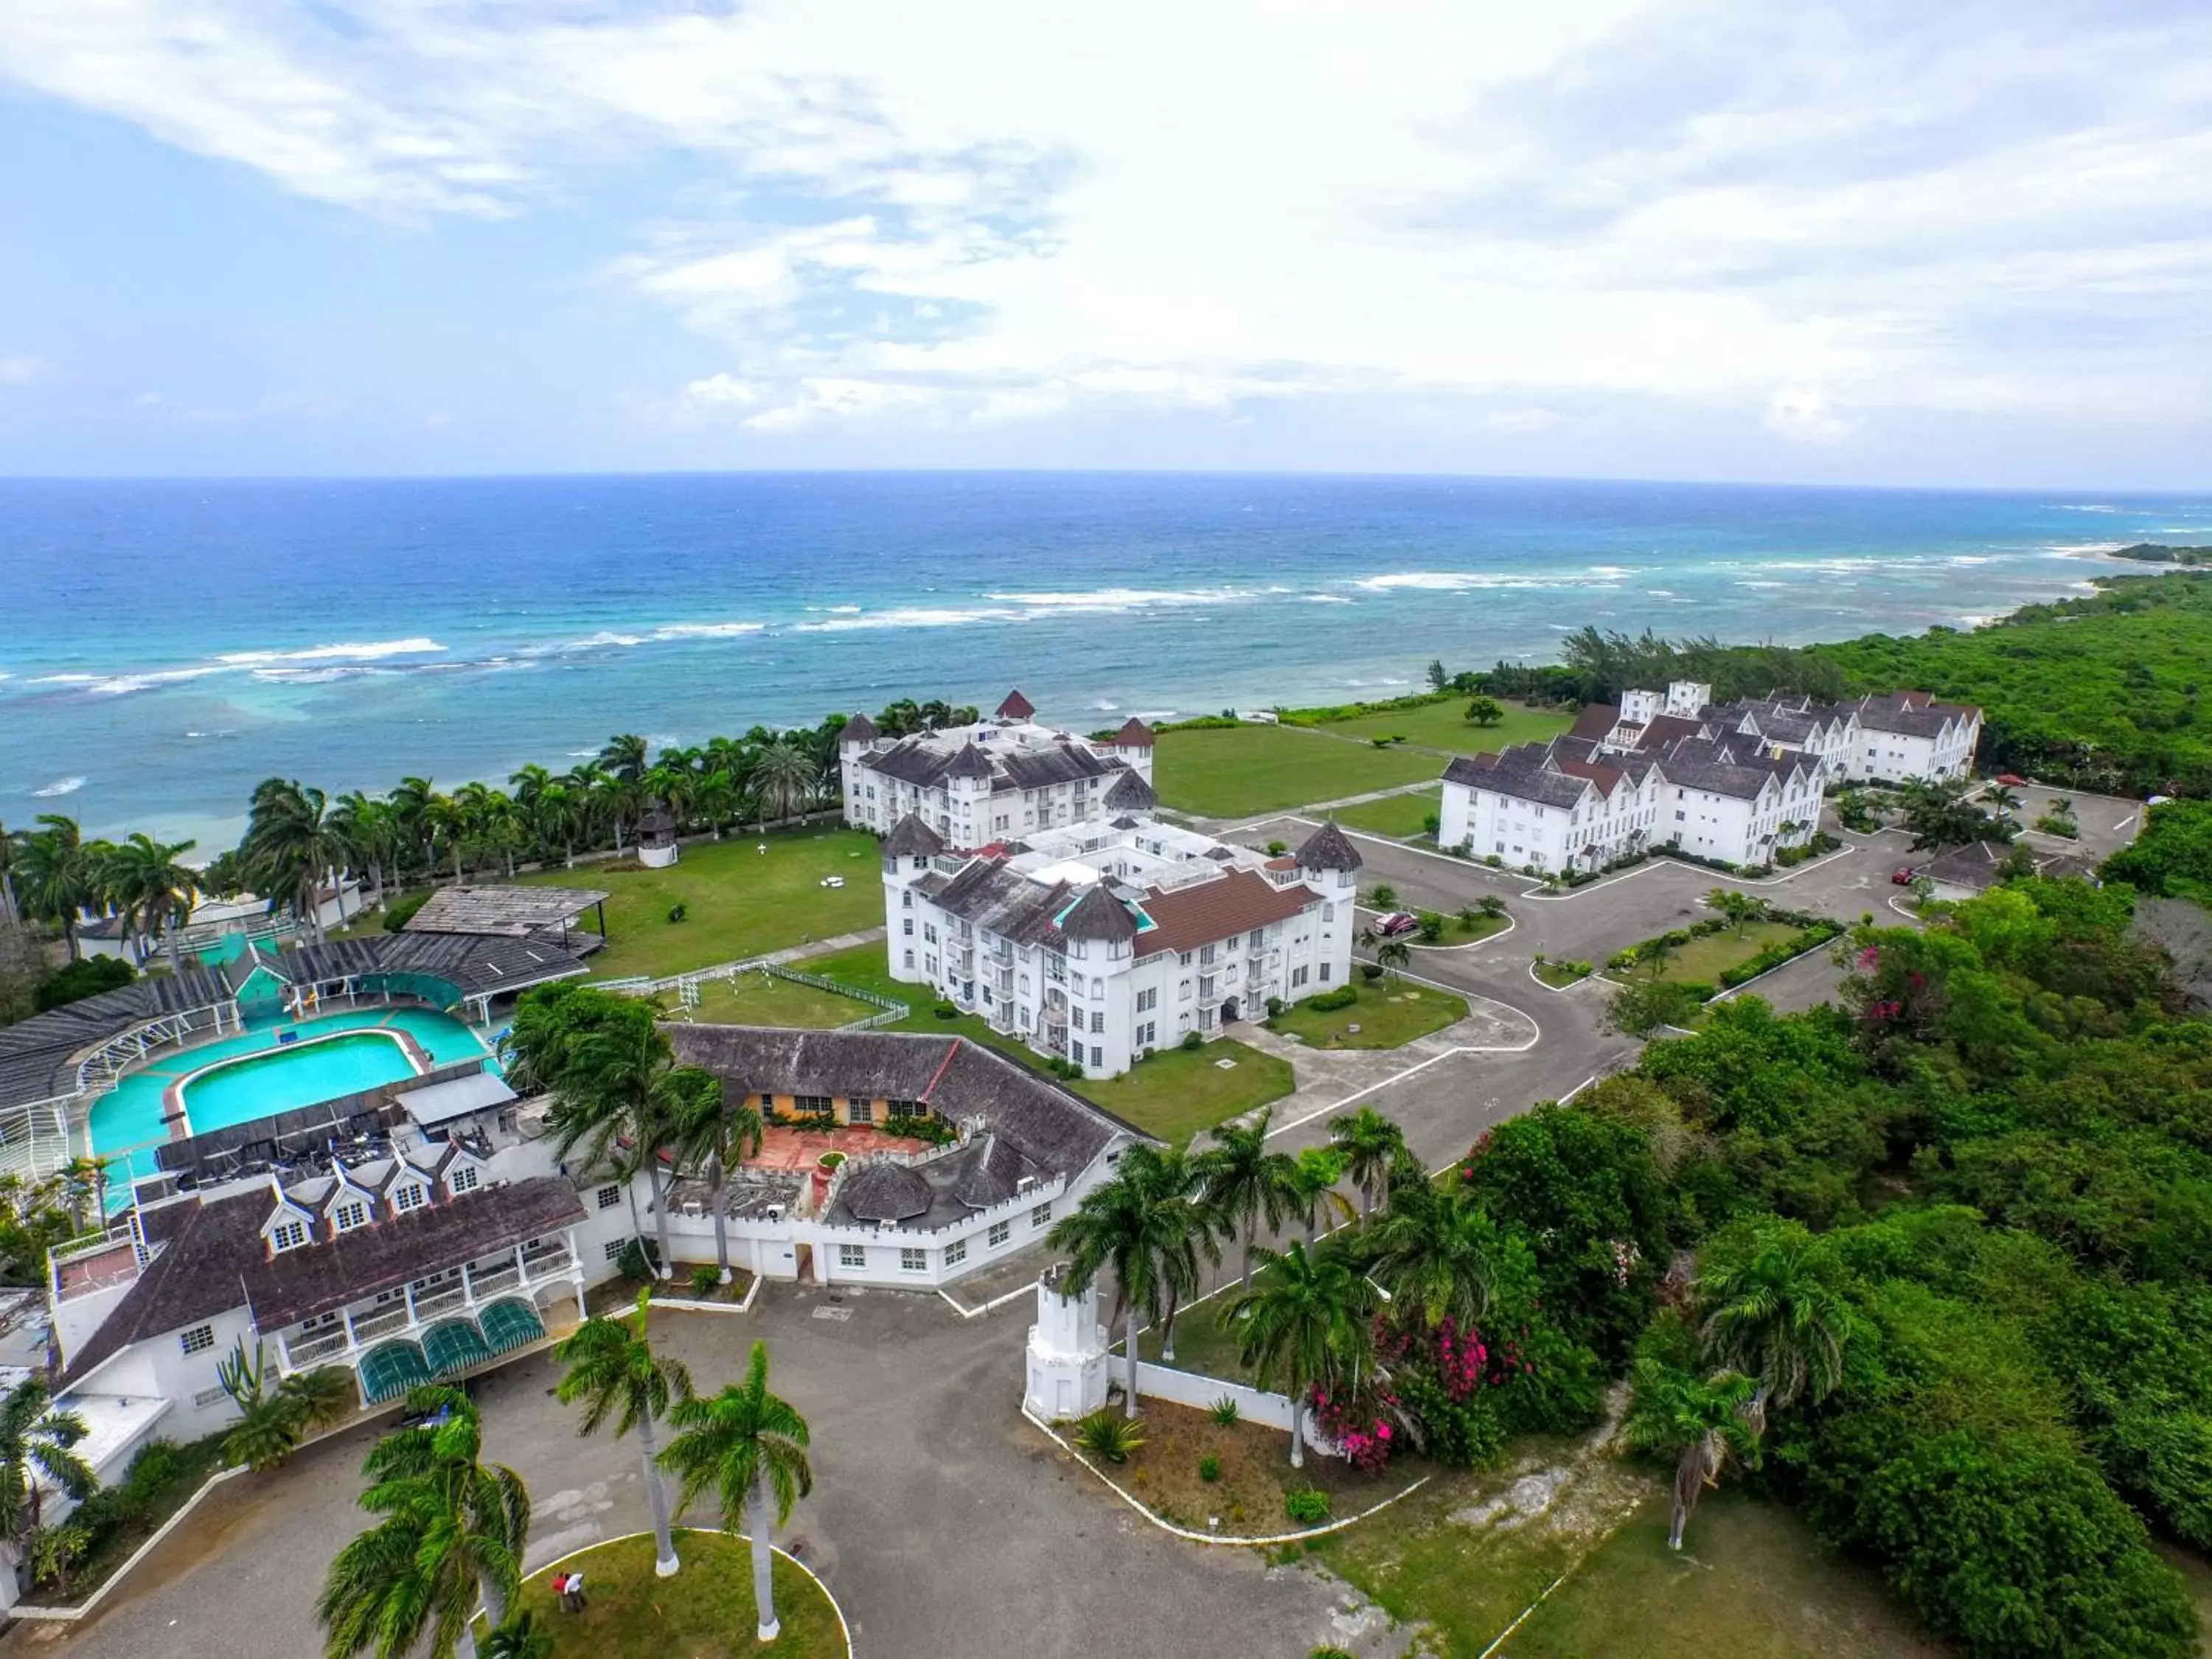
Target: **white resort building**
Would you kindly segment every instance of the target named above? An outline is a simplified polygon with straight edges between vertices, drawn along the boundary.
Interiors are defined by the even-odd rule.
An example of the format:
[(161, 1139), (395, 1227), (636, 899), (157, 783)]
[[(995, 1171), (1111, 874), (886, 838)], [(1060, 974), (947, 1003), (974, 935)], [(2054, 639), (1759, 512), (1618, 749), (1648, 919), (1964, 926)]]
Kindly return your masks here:
[(1745, 739), (1770, 756), (1803, 756), (1820, 765), (1824, 787), (1846, 781), (1903, 782), (1964, 777), (1971, 769), (1982, 726), (1979, 708), (1940, 702), (1923, 691), (1905, 691), (1864, 697), (1852, 702), (1821, 705), (1801, 695), (1786, 693), (1716, 705), (1706, 684), (1675, 681), (1664, 694), (1638, 689), (1623, 692), (1617, 708), (1596, 703), (1584, 707), (1568, 734), (1616, 753), (1654, 753), (1687, 737)]
[[(902, 818), (883, 843), (890, 970), (1020, 1037), (1036, 1053), (1078, 1065), (1088, 1078), (1116, 1076), (1146, 1053), (1251, 1016), (1273, 997), (1291, 1002), (1346, 982), (1350, 973), (1358, 852), (1334, 823), (1316, 830), (1292, 855), (1270, 856), (1156, 822), (1133, 804), (1128, 811), (963, 851), (916, 814)], [(1126, 774), (1113, 793), (1133, 799), (1142, 781)]]
[(856, 714), (844, 726), (839, 744), (846, 823), (883, 835), (912, 814), (953, 846), (976, 847), (1049, 828), (1075, 824), (1139, 802), (1139, 795), (1128, 790), (1111, 799), (1115, 785), (1132, 774), (1141, 787), (1141, 803), (1150, 806), (1154, 734), (1143, 721), (1131, 717), (1108, 742), (1038, 724), (1030, 702), (1015, 690), (987, 721), (893, 738), (884, 736), (865, 714)]

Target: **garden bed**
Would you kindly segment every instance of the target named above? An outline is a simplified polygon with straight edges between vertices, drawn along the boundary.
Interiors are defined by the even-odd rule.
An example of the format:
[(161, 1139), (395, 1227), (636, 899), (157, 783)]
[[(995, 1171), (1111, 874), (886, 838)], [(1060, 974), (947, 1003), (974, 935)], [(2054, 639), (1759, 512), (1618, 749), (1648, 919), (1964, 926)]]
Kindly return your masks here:
[(1554, 989), (1565, 989), (1589, 977), (1593, 970), (1590, 963), (1583, 961), (1565, 962), (1554, 960), (1533, 963), (1531, 971), (1540, 982)]
[[(1141, 1445), (1120, 1466), (1078, 1452), (1117, 1486), (1172, 1526), (1229, 1538), (1269, 1538), (1354, 1516), (1408, 1488), (1427, 1471), (1407, 1461), (1371, 1475), (1308, 1449), (1303, 1469), (1290, 1466), (1288, 1434), (1245, 1420), (1220, 1425), (1206, 1412), (1156, 1399), (1139, 1399)], [(1284, 1503), (1289, 1492), (1317, 1490), (1328, 1497), (1328, 1514), (1323, 1521), (1302, 1523), (1288, 1517)], [(1218, 1460), (1218, 1478), (1207, 1481), (1200, 1473), (1200, 1459)]]
[(1351, 1006), (1332, 1010), (1316, 1010), (1310, 1001), (1292, 1006), (1267, 1022), (1271, 1029), (1322, 1049), (1394, 1048), (1465, 1019), (1468, 1011), (1464, 999), (1449, 993), (1387, 979), (1352, 984), (1355, 999)]
[(58, 1577), (42, 1577), (24, 1596), (25, 1601), (48, 1607), (75, 1607), (88, 1600), (132, 1557), (133, 1553), (191, 1500), (226, 1465), (222, 1452), (224, 1432), (189, 1442), (151, 1441), (136, 1455), (124, 1480), (94, 1494), (56, 1530), (82, 1529), (85, 1538), (81, 1552)]

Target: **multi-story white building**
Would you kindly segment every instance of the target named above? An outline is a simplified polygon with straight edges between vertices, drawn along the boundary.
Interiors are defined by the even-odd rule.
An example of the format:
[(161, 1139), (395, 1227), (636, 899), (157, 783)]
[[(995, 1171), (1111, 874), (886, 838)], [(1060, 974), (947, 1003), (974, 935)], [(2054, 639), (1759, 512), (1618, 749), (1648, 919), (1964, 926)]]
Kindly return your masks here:
[(1963, 778), (1970, 775), (1983, 726), (1979, 708), (1941, 702), (1924, 691), (1906, 691), (1865, 697), (1856, 707), (1856, 738), (1850, 748), (1845, 775), (1854, 781), (1898, 782)]
[[(853, 716), (842, 731), (840, 751), (846, 823), (884, 835), (911, 813), (953, 846), (975, 847), (1085, 821), (1127, 806), (1154, 805), (1150, 787), (1154, 734), (1144, 722), (1133, 717), (1107, 742), (1036, 723), (1034, 706), (1016, 690), (988, 721), (895, 738), (886, 738), (864, 714)], [(1133, 774), (1136, 782), (1110, 801), (1115, 785)]]
[(917, 815), (901, 821), (883, 845), (890, 968), (897, 980), (927, 986), (1047, 1055), (1067, 1060), (1091, 1078), (1117, 1075), (1146, 1053), (1251, 1016), (1273, 996), (1290, 1002), (1343, 983), (1350, 973), (1358, 852), (1334, 824), (1323, 825), (1291, 855), (1272, 857), (1129, 813), (1029, 835), (978, 852), (955, 851)]
[(1665, 694), (1639, 689), (1623, 691), (1617, 708), (1595, 703), (1583, 708), (1569, 734), (1616, 753), (1655, 753), (1687, 737), (1746, 739), (1770, 757), (1802, 756), (1819, 764), (1824, 786), (1847, 781), (1900, 782), (1965, 776), (1971, 769), (1982, 724), (1978, 708), (1938, 702), (1925, 692), (1910, 691), (1868, 696), (1853, 702), (1826, 705), (1794, 693), (1715, 704), (1708, 684), (1685, 681), (1670, 684)]
[(1786, 750), (1778, 755), (1742, 737), (1711, 738), (1691, 734), (1677, 736), (1653, 751), (1615, 752), (1587, 738), (1568, 737), (1454, 760), (1444, 775), (1439, 843), (1549, 873), (1589, 870), (1648, 849), (1671, 848), (1701, 858), (1745, 866), (1769, 864), (1778, 849), (1808, 842), (1819, 825), (1822, 773), (1820, 763)]

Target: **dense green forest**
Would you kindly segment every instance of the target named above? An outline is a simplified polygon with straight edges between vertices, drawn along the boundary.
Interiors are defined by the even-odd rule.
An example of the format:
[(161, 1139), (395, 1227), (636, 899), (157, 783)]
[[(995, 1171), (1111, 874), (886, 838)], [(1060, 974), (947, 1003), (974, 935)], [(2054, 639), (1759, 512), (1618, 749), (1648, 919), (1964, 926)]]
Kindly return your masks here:
[(1466, 677), (1472, 690), (1545, 702), (1612, 701), (1626, 687), (1662, 685), (1674, 678), (1711, 682), (1719, 700), (1778, 690), (1805, 692), (1824, 700), (1912, 687), (1981, 707), (1986, 720), (1979, 761), (1985, 771), (2012, 770), (2075, 788), (2116, 793), (2212, 795), (2212, 726), (2199, 724), (2201, 685), (2212, 677), (2212, 580), (2192, 573), (2101, 579), (2097, 593), (2028, 608), (1971, 632), (1941, 627), (1917, 635), (1869, 635), (1853, 641), (1797, 648), (1627, 635), (1587, 628), (1565, 641), (1561, 663), (1538, 667), (1502, 662), (1488, 672)]
[[(2212, 1543), (2212, 1024), (2174, 1018), (2160, 957), (2130, 933), (2131, 890), (2028, 878), (1948, 911), (1923, 931), (1864, 927), (1850, 938), (1843, 1005), (1780, 1018), (1754, 998), (1720, 1006), (1701, 1035), (1650, 1045), (1635, 1071), (1496, 1128), (1462, 1165), (1462, 1190), (1528, 1246), (1540, 1279), (1528, 1318), (1612, 1370), (1633, 1369), (1639, 1399), (1700, 1400), (1710, 1366), (1724, 1360), (1760, 1381), (1765, 1423), (1748, 1479), (1802, 1507), (1826, 1537), (1878, 1565), (1936, 1632), (1975, 1655), (2179, 1656), (2197, 1651), (2197, 1619), (2177, 1575), (2150, 1547), (2154, 1532), (2197, 1549)], [(1765, 1344), (1734, 1355), (1700, 1291), (1720, 1279), (1759, 1310)]]

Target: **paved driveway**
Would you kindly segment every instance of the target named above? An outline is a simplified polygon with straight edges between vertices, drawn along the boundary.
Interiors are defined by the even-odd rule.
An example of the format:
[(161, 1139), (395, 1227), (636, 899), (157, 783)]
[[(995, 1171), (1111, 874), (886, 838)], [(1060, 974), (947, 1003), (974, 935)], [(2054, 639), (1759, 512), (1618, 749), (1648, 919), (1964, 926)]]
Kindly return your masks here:
[[(784, 1540), (831, 1585), (854, 1626), (856, 1652), (871, 1659), (944, 1656), (948, 1659), (1147, 1659), (1174, 1654), (1218, 1659), (1303, 1659), (1316, 1645), (1344, 1639), (1332, 1621), (1350, 1592), (1316, 1573), (1270, 1569), (1255, 1553), (1186, 1545), (1140, 1522), (1018, 1415), (1030, 1306), (1022, 1303), (963, 1323), (936, 1298), (891, 1291), (850, 1295), (771, 1286), (750, 1316), (659, 1315), (655, 1332), (707, 1389), (739, 1376), (754, 1336), (770, 1342), (775, 1388), (809, 1416), (817, 1483)], [(314, 1448), (275, 1475), (229, 1482), (97, 1617), (72, 1632), (19, 1625), (0, 1646), (118, 1659), (172, 1659), (179, 1654), (256, 1659), (317, 1652), (310, 1607), (327, 1563), (362, 1521), (354, 1506), (365, 1431)], [(530, 1562), (648, 1525), (636, 1455), (628, 1445), (575, 1437), (574, 1414), (550, 1398), (556, 1368), (541, 1355), (492, 1375), (482, 1389), (490, 1453), (521, 1472), (538, 1504)]]

